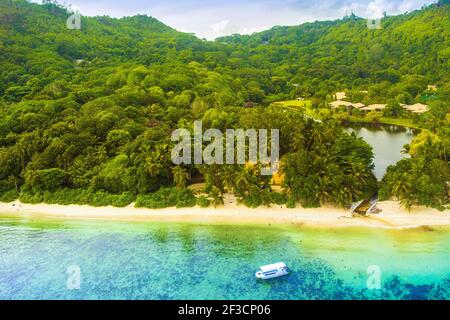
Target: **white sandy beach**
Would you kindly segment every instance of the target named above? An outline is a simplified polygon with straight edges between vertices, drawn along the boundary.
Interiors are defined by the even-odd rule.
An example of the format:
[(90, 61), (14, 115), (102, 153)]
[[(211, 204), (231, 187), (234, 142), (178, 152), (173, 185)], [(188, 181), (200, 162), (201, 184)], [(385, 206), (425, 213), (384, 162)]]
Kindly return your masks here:
[(254, 209), (239, 205), (226, 199), (225, 205), (217, 208), (203, 208), (197, 207), (176, 209), (178, 208), (154, 209), (135, 208), (133, 204), (125, 208), (105, 207), (94, 207), (82, 205), (73, 205), (25, 204), (18, 201), (10, 203), (0, 203), (0, 215), (12, 215), (33, 219), (46, 218), (69, 219), (99, 220), (138, 221), (160, 221), (231, 224), (280, 224), (309, 225), (319, 227), (335, 227), (358, 226), (390, 228), (411, 228), (423, 226), (450, 226), (450, 210), (440, 211), (434, 209), (422, 207), (413, 207), (411, 213), (400, 207), (398, 202), (392, 201), (379, 202), (378, 206), (383, 212), (367, 217), (353, 217), (348, 210), (332, 207), (312, 208), (308, 209), (302, 208), (288, 209), (283, 206), (261, 207)]

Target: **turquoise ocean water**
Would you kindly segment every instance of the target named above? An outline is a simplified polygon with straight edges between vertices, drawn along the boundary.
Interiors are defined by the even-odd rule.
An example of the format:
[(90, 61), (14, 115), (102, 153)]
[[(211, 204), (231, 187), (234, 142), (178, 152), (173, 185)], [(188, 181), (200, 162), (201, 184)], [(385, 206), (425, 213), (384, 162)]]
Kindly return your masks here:
[[(450, 299), (450, 229), (425, 229), (393, 230), (363, 228), (320, 229), (301, 227), (202, 225), (165, 223), (41, 220), (31, 220), (0, 216), (0, 299)], [(258, 266), (283, 261), (294, 271), (290, 276), (266, 281), (255, 280), (254, 274)], [(369, 266), (373, 266), (380, 271), (380, 288), (367, 288), (367, 280), (374, 276)], [(79, 271), (79, 289), (73, 288), (73, 272), (74, 268)]]

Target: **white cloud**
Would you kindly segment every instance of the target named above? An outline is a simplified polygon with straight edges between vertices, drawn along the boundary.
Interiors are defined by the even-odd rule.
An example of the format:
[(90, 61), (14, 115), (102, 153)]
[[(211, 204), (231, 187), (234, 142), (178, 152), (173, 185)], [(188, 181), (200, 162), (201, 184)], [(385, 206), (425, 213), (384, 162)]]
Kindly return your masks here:
[(229, 23), (229, 20), (223, 20), (221, 21), (216, 23), (211, 26), (214, 32), (220, 34), (223, 32)]
[(387, 8), (388, 4), (383, 0), (377, 0), (369, 2), (369, 3), (366, 10), (367, 18), (376, 19), (381, 18), (384, 16), (384, 12), (388, 12)]
[(228, 20), (223, 20), (218, 22), (211, 25), (211, 27), (216, 35), (219, 36), (237, 33), (240, 31), (238, 26), (233, 24)]
[(400, 13), (409, 12), (419, 8), (424, 5), (424, 2), (420, 0), (405, 0), (399, 5), (398, 10)]
[[(357, 15), (366, 18), (381, 18), (384, 12), (393, 15), (419, 9), (422, 5), (431, 3), (436, 0), (248, 0), (244, 1), (240, 0), (127, 0), (64, 0), (82, 8), (81, 15), (109, 15), (115, 17), (129, 16), (137, 14), (147, 14), (180, 31), (195, 33), (198, 37), (210, 39), (221, 36), (236, 33), (248, 34), (268, 29), (276, 25), (298, 25), (305, 22), (319, 20), (332, 20), (341, 18), (346, 14), (353, 12)], [(41, 2), (41, 0), (30, 0), (34, 2)]]
[(239, 30), (239, 33), (242, 34), (251, 34), (257, 32), (263, 31), (266, 28), (251, 27), (247, 27), (249, 28), (243, 28)]
[(264, 30), (264, 28), (252, 27), (251, 26), (247, 27), (240, 27), (232, 23), (228, 20), (222, 20), (218, 22), (211, 25), (211, 27), (214, 32), (215, 36), (219, 37), (220, 36), (235, 34), (237, 33), (242, 34), (252, 34), (252, 33)]

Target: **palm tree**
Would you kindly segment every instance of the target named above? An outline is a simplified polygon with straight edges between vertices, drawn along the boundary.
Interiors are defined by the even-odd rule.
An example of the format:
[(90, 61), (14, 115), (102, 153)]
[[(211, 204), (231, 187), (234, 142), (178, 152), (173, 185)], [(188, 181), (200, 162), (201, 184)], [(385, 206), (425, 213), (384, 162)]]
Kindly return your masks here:
[(219, 188), (213, 186), (211, 190), (210, 195), (212, 198), (212, 204), (216, 207), (220, 205), (223, 205), (224, 201), (223, 196)]
[(337, 204), (342, 207), (346, 207), (350, 205), (352, 203), (353, 199), (353, 193), (351, 189), (346, 186), (345, 186), (343, 187), (342, 187), (334, 193), (335, 195), (335, 199), (334, 199)]
[(231, 165), (225, 165), (227, 166), (223, 166), (222, 170), (220, 176), (221, 174), (222, 183), (224, 187), (227, 191), (231, 191), (234, 189), (235, 185), (235, 171), (233, 166)]
[(319, 177), (318, 180), (316, 195), (316, 196), (319, 200), (321, 204), (323, 204), (327, 202), (330, 196), (330, 194), (328, 193), (330, 182), (331, 182), (329, 177), (325, 176), (323, 177)]
[(18, 157), (20, 160), (22, 169), (25, 168), (26, 158), (27, 160), (28, 154), (28, 149), (29, 149), (27, 145), (24, 141), (24, 139), (21, 139), (16, 143), (14, 151), (15, 151), (18, 156)]
[(149, 173), (151, 177), (154, 177), (158, 176), (161, 172), (162, 168), (162, 164), (160, 163), (152, 157), (150, 156), (148, 157), (147, 157), (145, 162), (144, 165), (145, 170)]
[(169, 153), (168, 152), (168, 145), (166, 144), (159, 144), (157, 145), (156, 145), (154, 153), (155, 158), (163, 160)]
[(168, 144), (161, 144), (156, 146), (154, 151), (153, 151), (145, 158), (144, 169), (148, 172), (151, 177), (155, 177), (159, 175), (163, 175), (170, 178), (170, 167), (168, 155), (169, 155), (168, 150)]
[(352, 166), (351, 170), (351, 174), (356, 180), (358, 184), (355, 188), (359, 189), (363, 187), (366, 186), (370, 178), (370, 173), (366, 170), (364, 165), (358, 162), (354, 162), (350, 165)]
[(403, 173), (396, 179), (392, 186), (392, 194), (396, 196), (400, 202), (402, 206), (406, 208), (409, 212), (413, 204), (412, 190), (412, 186), (413, 187), (408, 178), (408, 173)]
[(248, 190), (251, 183), (251, 177), (248, 170), (244, 168), (243, 169), (239, 171), (236, 175), (236, 185), (237, 187), (240, 191), (245, 193)]
[(94, 156), (93, 154), (93, 158), (94, 160), (96, 165), (99, 165), (104, 162), (107, 157), (107, 152), (105, 147), (104, 146), (100, 146), (95, 152)]
[(189, 179), (189, 175), (188, 170), (180, 166), (175, 166), (172, 170), (173, 179), (175, 184), (178, 189), (181, 189), (185, 187), (186, 183)]

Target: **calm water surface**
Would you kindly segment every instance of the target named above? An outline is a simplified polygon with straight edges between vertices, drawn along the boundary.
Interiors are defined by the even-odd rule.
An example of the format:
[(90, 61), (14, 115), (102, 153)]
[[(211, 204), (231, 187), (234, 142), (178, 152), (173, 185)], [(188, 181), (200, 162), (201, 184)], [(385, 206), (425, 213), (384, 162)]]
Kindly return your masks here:
[[(0, 220), (0, 299), (381, 299), (450, 299), (450, 229), (431, 229), (391, 230), (363, 228), (319, 229), (297, 227), (198, 225), (187, 224), (106, 222), (98, 221), (35, 221), (4, 216)], [(259, 281), (253, 276), (259, 265), (285, 261), (294, 272), (289, 276), (268, 281)], [(366, 285), (368, 277), (367, 269), (372, 264), (381, 269), (381, 288), (369, 290)], [(78, 266), (81, 272), (80, 290), (68, 290), (67, 283), (70, 276), (66, 270), (71, 266)]]
[(412, 129), (390, 125), (377, 125), (375, 126), (352, 126), (345, 129), (349, 132), (354, 131), (359, 136), (363, 138), (366, 142), (372, 146), (375, 155), (374, 160), (375, 168), (374, 173), (378, 180), (381, 180), (386, 171), (387, 167), (396, 163), (400, 160), (409, 155), (401, 153), (405, 144), (409, 144), (414, 137), (414, 133)]

